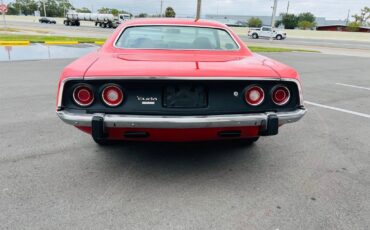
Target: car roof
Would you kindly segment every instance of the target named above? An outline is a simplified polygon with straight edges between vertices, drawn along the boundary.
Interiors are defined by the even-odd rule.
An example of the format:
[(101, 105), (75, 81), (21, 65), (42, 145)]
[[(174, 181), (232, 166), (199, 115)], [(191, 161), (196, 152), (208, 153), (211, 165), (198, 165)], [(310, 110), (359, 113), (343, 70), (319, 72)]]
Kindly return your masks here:
[(225, 29), (227, 26), (221, 23), (215, 21), (205, 20), (186, 19), (176, 18), (146, 18), (142, 19), (133, 19), (125, 22), (124, 25), (126, 26), (130, 26), (151, 25), (184, 25), (189, 26), (208, 27), (213, 27)]

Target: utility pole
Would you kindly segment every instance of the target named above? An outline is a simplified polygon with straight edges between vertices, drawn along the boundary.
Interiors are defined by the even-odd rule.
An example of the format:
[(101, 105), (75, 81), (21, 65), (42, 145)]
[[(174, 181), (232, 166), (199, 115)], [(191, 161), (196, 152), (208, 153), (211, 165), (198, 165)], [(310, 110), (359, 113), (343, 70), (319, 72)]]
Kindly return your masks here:
[(288, 14), (289, 13), (290, 1), (288, 1), (286, 14)]
[(44, 13), (44, 17), (46, 17), (46, 11), (45, 2), (46, 0), (41, 1), (43, 2)]
[(162, 19), (163, 15), (163, 0), (161, 0), (160, 7), (160, 16)]
[(273, 13), (272, 12), (271, 27), (270, 40), (272, 41), (273, 32), (275, 25), (274, 26), (275, 22), (275, 19), (277, 7), (278, 0), (274, 0)]
[(201, 0), (197, 0), (197, 6), (196, 17), (195, 21), (196, 19), (196, 21), (200, 19), (201, 15), (201, 9), (202, 1)]
[(349, 24), (350, 10), (349, 8), (348, 11), (346, 22), (346, 26), (347, 25)]

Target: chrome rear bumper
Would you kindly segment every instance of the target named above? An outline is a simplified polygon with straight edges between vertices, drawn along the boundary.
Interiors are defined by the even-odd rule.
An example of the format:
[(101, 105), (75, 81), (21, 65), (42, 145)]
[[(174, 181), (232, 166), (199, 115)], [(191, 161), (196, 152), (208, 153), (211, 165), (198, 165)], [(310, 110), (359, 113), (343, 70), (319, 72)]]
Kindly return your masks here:
[(91, 127), (92, 123), (93, 117), (99, 117), (103, 118), (104, 127), (115, 128), (162, 128), (166, 129), (171, 128), (206, 128), (229, 127), (261, 126), (265, 126), (270, 116), (278, 117), (278, 124), (281, 125), (298, 121), (305, 115), (307, 109), (301, 108), (294, 111), (288, 112), (280, 112), (276, 113), (272, 112), (249, 114), (223, 115), (195, 116), (161, 116), (139, 115), (124, 115), (102, 114), (98, 113), (94, 114), (84, 114), (72, 113), (65, 111), (58, 111), (57, 114), (60, 118), (62, 120), (68, 124), (76, 126)]

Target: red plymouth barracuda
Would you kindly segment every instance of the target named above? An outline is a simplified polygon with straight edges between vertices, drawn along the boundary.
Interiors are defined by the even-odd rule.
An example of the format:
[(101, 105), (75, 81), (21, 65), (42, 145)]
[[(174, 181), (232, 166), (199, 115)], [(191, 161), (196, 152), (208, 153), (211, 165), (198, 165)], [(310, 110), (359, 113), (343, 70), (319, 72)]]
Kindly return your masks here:
[(143, 19), (128, 21), (122, 24), (98, 51), (90, 53), (68, 65), (61, 75), (57, 97), (57, 115), (65, 122), (91, 135), (97, 144), (105, 144), (116, 140), (173, 141), (177, 142), (234, 139), (242, 139), (248, 144), (254, 142), (261, 136), (276, 135), (282, 125), (298, 121), (306, 112), (303, 104), (302, 93), (299, 76), (294, 69), (271, 59), (251, 52), (237, 35), (226, 26), (216, 22), (203, 20), (171, 19)]

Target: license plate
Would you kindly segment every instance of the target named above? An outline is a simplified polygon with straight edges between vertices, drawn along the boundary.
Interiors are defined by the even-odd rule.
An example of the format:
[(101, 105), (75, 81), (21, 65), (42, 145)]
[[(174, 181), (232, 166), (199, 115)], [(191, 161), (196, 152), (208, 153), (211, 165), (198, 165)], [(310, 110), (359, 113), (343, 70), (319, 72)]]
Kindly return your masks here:
[(172, 85), (165, 87), (164, 94), (164, 107), (171, 108), (203, 108), (207, 106), (207, 93), (205, 87), (200, 85)]

